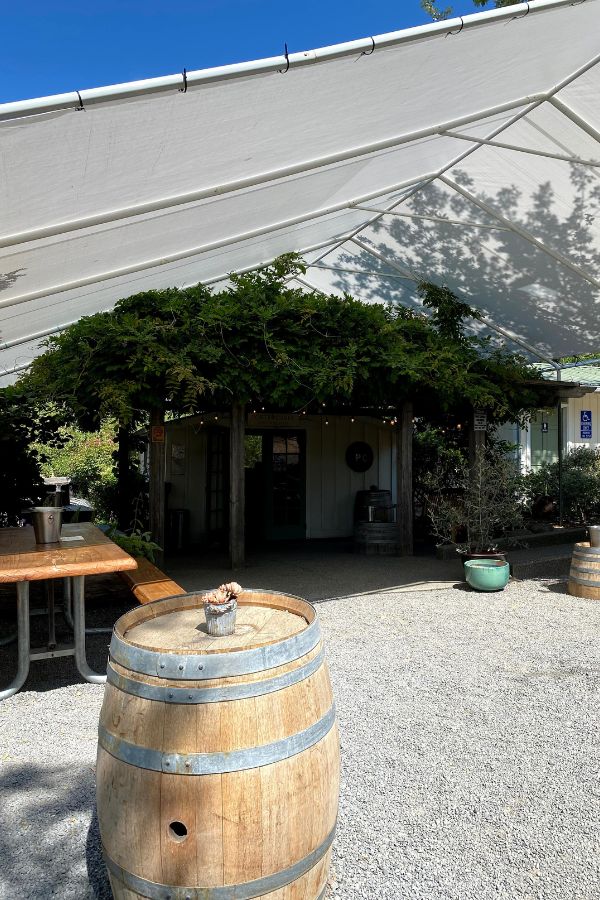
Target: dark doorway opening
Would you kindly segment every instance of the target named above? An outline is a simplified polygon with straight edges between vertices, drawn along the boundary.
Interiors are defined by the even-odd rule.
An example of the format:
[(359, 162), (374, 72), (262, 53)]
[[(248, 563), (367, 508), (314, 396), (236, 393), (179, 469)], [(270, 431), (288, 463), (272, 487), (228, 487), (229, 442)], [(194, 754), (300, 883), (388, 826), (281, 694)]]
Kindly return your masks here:
[(246, 541), (249, 546), (272, 541), (305, 539), (306, 535), (306, 433), (300, 430), (279, 429), (259, 432), (255, 431), (248, 432), (245, 439), (246, 453)]

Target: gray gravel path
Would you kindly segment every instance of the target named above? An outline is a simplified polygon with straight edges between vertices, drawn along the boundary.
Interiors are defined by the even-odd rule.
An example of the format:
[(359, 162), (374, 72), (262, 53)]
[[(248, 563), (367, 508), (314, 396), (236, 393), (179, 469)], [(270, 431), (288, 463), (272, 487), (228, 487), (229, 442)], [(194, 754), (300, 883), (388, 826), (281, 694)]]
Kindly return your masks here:
[[(600, 604), (566, 596), (564, 582), (512, 582), (502, 594), (482, 595), (461, 588), (340, 598), (319, 603), (336, 696), (342, 737), (343, 783), (331, 894), (337, 900), (472, 900), (596, 900), (600, 895), (600, 756), (598, 724)], [(56, 665), (34, 664), (26, 690), (0, 705), (0, 899), (29, 900), (57, 897), (67, 900), (110, 900), (99, 856), (97, 828), (93, 817), (95, 733), (103, 688), (79, 683), (69, 659)], [(90, 662), (99, 667), (106, 652), (106, 637), (90, 638)], [(3, 650), (2, 681), (8, 681), (13, 658)], [(123, 599), (114, 595), (112, 613), (118, 615)]]

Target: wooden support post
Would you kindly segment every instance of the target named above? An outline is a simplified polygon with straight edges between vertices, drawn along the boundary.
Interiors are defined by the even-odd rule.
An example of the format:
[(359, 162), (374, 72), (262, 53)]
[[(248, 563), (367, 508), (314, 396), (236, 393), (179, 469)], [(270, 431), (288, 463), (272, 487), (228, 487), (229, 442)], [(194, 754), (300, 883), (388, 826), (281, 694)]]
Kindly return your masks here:
[[(152, 409), (150, 417), (149, 454), (149, 522), (152, 539), (164, 550), (165, 542), (165, 443), (164, 410), (160, 409)], [(162, 551), (156, 554), (158, 565), (162, 563), (163, 555)]]
[(413, 555), (413, 488), (412, 465), (413, 439), (413, 405), (411, 401), (407, 401), (402, 404), (398, 418), (397, 441), (397, 512), (400, 529), (399, 556)]
[(475, 461), (478, 455), (486, 446), (486, 431), (483, 422), (487, 418), (482, 410), (473, 410), (469, 433), (469, 464), (472, 469), (475, 464)]
[(117, 436), (117, 458), (116, 462), (118, 491), (117, 510), (117, 516), (118, 526), (122, 531), (131, 526), (133, 517), (130, 463), (130, 436), (128, 428), (124, 426), (119, 426)]
[(245, 406), (240, 403), (233, 403), (231, 409), (230, 452), (230, 505), (229, 528), (229, 546), (231, 567), (234, 569), (243, 567), (245, 560), (245, 453), (244, 447), (245, 425)]

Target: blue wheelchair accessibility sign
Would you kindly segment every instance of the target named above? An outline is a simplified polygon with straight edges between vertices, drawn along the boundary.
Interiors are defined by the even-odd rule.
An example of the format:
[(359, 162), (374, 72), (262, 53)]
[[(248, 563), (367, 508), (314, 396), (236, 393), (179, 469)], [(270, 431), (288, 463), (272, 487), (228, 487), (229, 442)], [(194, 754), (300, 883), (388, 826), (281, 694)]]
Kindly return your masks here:
[(581, 439), (592, 439), (592, 412), (589, 410), (582, 410), (580, 413), (580, 435)]

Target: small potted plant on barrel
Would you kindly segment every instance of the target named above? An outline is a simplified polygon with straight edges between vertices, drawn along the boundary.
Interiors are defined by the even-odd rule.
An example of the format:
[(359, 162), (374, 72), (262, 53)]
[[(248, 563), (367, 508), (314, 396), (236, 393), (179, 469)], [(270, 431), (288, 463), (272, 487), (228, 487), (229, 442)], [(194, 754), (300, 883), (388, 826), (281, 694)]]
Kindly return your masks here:
[(225, 636), (233, 634), (235, 630), (237, 607), (237, 599), (242, 590), (241, 586), (235, 582), (223, 584), (216, 589), (204, 595), (203, 600), (207, 629), (208, 633), (213, 636)]

